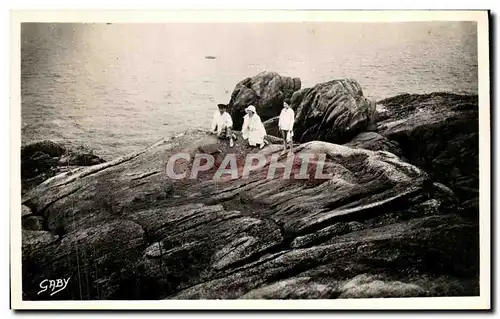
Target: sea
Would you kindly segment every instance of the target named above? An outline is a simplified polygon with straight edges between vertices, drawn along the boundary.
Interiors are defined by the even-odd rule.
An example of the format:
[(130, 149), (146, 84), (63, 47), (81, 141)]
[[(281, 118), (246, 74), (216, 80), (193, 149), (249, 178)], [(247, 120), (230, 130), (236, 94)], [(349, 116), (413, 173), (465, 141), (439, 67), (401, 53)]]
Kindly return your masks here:
[(218, 103), (228, 103), (236, 83), (264, 71), (274, 71), (285, 76), (300, 77), (303, 88), (334, 79), (351, 78), (359, 82), (367, 98), (378, 100), (404, 93), (426, 93), (445, 91), (465, 94), (478, 92), (477, 28), (474, 22), (437, 22), (375, 23), (341, 22), (251, 23), (171, 23), (155, 24), (133, 23), (124, 24), (110, 23), (23, 23), (21, 30), (21, 115), (22, 143), (48, 139), (73, 147), (84, 146), (93, 149), (96, 154), (107, 160), (139, 150), (162, 138), (167, 138), (190, 129), (207, 129)]

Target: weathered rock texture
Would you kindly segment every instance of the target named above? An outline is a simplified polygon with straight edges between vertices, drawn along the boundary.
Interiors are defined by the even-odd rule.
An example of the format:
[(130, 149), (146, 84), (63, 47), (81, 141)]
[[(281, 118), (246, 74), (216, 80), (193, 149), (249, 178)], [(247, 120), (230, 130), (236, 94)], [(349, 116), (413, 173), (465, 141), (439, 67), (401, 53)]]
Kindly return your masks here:
[(393, 140), (390, 140), (376, 132), (364, 132), (359, 134), (349, 142), (343, 145), (359, 148), (371, 150), (376, 151), (386, 151), (394, 154), (401, 157), (403, 154), (398, 142)]
[[(476, 222), (442, 209), (446, 191), (436, 192), (436, 186), (425, 172), (388, 152), (369, 150), (317, 141), (304, 143), (294, 149), (295, 154), (309, 154), (312, 158), (308, 170), (312, 175), (319, 166), (327, 177), (299, 179), (299, 162), (295, 162), (290, 179), (283, 179), (283, 169), (268, 179), (269, 162), (282, 151), (279, 140), (260, 151), (243, 146), (240, 136), (232, 149), (213, 136), (199, 130), (165, 141), (161, 141), (142, 151), (108, 162), (60, 174), (45, 181), (23, 197), (23, 204), (30, 208), (33, 216), (43, 216), (43, 230), (23, 230), (23, 291), (27, 299), (79, 299), (246, 298), (340, 298), (471, 295), (478, 295), (478, 226)], [(196, 179), (169, 179), (165, 172), (167, 160), (177, 152), (213, 154), (218, 168), (226, 154), (235, 153), (238, 165), (234, 179), (227, 173), (214, 182), (214, 169), (203, 173)], [(37, 295), (41, 278), (70, 278), (69, 288), (55, 295)], [(258, 151), (266, 157), (266, 165), (250, 173), (248, 178), (241, 178), (243, 160), (247, 154)], [(175, 169), (177, 173), (190, 172), (192, 162), (178, 161)], [(278, 161), (285, 162), (288, 158), (281, 156)]]
[(21, 147), (21, 176), (23, 192), (39, 184), (45, 180), (65, 170), (79, 166), (88, 166), (98, 164), (104, 162), (104, 160), (95, 155), (90, 151), (82, 148), (78, 149), (68, 149), (61, 145), (47, 140), (27, 144)]
[(301, 88), (301, 82), (299, 78), (294, 78), (282, 76), (275, 72), (270, 72), (264, 71), (253, 77), (246, 78), (237, 84), (233, 90), (229, 104), (229, 111), (233, 120), (233, 128), (237, 130), (241, 129), (243, 122), (243, 117), (245, 113), (244, 109), (251, 104), (255, 106), (259, 115), (263, 121), (279, 115), (285, 99), (290, 99), (293, 93)]
[(375, 110), (375, 103), (365, 98), (362, 91), (361, 87), (357, 81), (350, 79), (343, 79), (341, 80), (334, 80), (316, 85), (312, 88), (306, 88), (294, 93), (291, 102), (291, 106), (295, 111), (294, 139), (300, 142), (304, 142), (318, 140), (336, 143), (346, 143), (359, 133), (364, 131), (373, 125)]
[(402, 150), (402, 155), (411, 163), (428, 172), (433, 179), (450, 187), (465, 206), (470, 207), (469, 212), (477, 217), (478, 207), (479, 181), (479, 142), (478, 97), (474, 95), (459, 95), (448, 93), (433, 93), (424, 95), (412, 94), (405, 94), (383, 100), (378, 102), (378, 132), (389, 139), (398, 143)]

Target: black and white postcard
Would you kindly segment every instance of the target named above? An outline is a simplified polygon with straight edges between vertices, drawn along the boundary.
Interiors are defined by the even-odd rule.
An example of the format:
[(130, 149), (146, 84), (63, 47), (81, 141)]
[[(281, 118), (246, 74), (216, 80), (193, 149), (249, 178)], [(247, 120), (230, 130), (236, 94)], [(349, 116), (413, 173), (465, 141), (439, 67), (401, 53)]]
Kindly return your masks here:
[(11, 297), (13, 309), (490, 309), (490, 107), (488, 11), (165, 11), (143, 12), (13, 11), (12, 15), (11, 160)]

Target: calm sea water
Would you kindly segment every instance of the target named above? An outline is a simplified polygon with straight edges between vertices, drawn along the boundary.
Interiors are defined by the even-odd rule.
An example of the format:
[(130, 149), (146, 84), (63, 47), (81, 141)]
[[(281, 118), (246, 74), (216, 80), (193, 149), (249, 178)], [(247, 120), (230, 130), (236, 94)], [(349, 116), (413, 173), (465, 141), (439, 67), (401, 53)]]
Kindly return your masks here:
[[(49, 139), (75, 145), (83, 144), (95, 149), (96, 153), (108, 159), (140, 149), (157, 140), (191, 128), (207, 128), (217, 104), (228, 102), (236, 82), (265, 70), (278, 72), (283, 75), (301, 78), (304, 88), (331, 79), (350, 77), (358, 80), (369, 98), (380, 99), (402, 93), (427, 93), (435, 91), (448, 91), (462, 93), (477, 93), (477, 37), (475, 24), (462, 22), (426, 23), (376, 23), (218, 24), (24, 24), (22, 28), (21, 76), (22, 102), (22, 142)], [(209, 54), (217, 59), (205, 59)]]

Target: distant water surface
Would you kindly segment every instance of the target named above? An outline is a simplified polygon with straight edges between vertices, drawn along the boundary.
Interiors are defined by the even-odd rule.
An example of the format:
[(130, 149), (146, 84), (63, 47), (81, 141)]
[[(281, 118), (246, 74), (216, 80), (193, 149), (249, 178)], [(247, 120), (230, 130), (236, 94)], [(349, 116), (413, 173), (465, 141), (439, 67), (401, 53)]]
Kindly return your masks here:
[(427, 93), (437, 91), (448, 91), (460, 93), (477, 93), (477, 36), (475, 23), (463, 22), (414, 22), (410, 23), (384, 23), (205, 24), (22, 24), (21, 78), (22, 102), (22, 142), (49, 139), (75, 145), (83, 144), (95, 149), (96, 153), (108, 159), (140, 149), (163, 137), (167, 137), (190, 128), (207, 128), (217, 103), (227, 103), (236, 82), (265, 70), (278, 72), (283, 75), (301, 78), (303, 87), (338, 78), (353, 78), (359, 81), (367, 97), (377, 100), (402, 93)]

